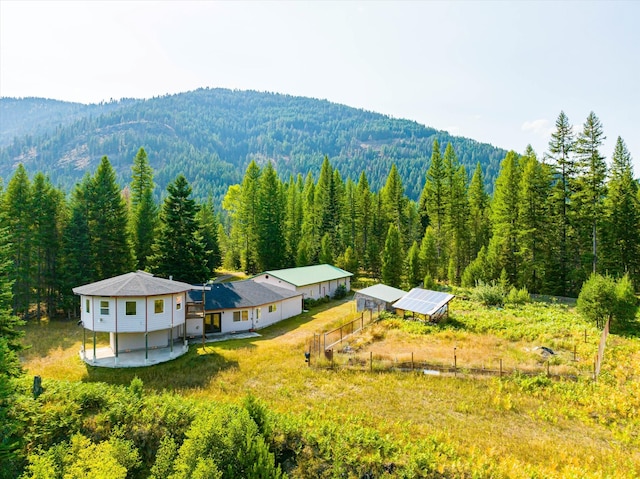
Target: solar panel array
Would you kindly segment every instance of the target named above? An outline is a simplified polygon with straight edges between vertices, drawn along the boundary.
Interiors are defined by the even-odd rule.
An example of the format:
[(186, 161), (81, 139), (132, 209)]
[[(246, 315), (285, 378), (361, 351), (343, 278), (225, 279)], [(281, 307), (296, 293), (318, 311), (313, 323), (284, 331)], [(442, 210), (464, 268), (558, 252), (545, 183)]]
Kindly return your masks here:
[(414, 288), (405, 296), (393, 304), (393, 308), (414, 312), (425, 315), (432, 315), (454, 298), (451, 294), (418, 288)]

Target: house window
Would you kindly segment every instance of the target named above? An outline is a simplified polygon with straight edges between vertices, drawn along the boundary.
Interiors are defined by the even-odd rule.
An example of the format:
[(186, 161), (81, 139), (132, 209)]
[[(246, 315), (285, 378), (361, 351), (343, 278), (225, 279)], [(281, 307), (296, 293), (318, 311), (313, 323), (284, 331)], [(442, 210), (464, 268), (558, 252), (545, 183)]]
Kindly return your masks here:
[(182, 296), (178, 296), (176, 299), (176, 310), (181, 310), (182, 308)]
[(90, 301), (91, 300), (87, 299), (85, 301), (85, 309), (86, 313), (90, 313)]
[(125, 305), (125, 309), (126, 315), (136, 315), (136, 305), (137, 305), (136, 301), (126, 301)]
[(100, 314), (103, 315), (109, 315), (109, 301), (100, 301)]
[(261, 315), (261, 308), (256, 308), (256, 319), (260, 319)]
[(277, 310), (277, 306), (275, 303), (269, 306), (269, 312), (272, 313), (270, 312), (275, 312)]
[(164, 299), (158, 299), (160, 300), (155, 300), (154, 305), (154, 310), (155, 314), (160, 314), (164, 312)]
[(241, 311), (234, 311), (233, 314), (233, 321), (236, 322), (244, 321), (248, 321), (248, 310), (245, 310)]

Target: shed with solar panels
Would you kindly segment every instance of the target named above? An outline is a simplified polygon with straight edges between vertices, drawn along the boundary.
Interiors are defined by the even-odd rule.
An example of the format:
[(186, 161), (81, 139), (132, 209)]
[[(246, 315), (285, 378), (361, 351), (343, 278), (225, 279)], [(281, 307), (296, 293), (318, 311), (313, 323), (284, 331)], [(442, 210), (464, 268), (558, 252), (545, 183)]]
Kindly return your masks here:
[(393, 306), (399, 313), (406, 317), (409, 312), (414, 319), (422, 319), (433, 322), (437, 322), (448, 317), (449, 302), (454, 298), (454, 295), (447, 293), (419, 288), (413, 288), (410, 292), (394, 303)]

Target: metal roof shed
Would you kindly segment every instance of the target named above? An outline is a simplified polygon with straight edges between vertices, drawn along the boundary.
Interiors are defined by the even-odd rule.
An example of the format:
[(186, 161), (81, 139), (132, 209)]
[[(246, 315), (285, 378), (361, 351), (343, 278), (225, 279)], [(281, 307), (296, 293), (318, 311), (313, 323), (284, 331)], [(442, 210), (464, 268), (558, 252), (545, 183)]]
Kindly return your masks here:
[(414, 312), (414, 318), (416, 313), (426, 317), (431, 321), (436, 321), (442, 317), (448, 315), (448, 304), (455, 296), (448, 293), (427, 290), (420, 288), (414, 288), (405, 296), (393, 304), (393, 307), (398, 310)]
[(357, 311), (361, 311), (367, 309), (372, 310), (376, 309), (379, 311), (382, 309), (390, 311), (394, 309), (392, 304), (408, 293), (405, 291), (382, 284), (378, 284), (363, 289), (356, 292), (354, 298), (356, 301)]

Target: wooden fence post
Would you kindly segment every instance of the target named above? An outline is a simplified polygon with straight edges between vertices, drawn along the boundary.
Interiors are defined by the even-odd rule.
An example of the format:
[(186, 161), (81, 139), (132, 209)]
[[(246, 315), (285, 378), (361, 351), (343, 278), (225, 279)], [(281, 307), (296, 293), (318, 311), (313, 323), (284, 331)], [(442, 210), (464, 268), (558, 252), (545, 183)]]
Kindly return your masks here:
[(499, 377), (502, 378), (503, 372), (503, 367), (502, 358), (500, 358), (499, 362), (500, 366), (500, 370)]
[(457, 362), (456, 347), (454, 347), (454, 377), (457, 377)]
[(372, 372), (373, 368), (373, 361), (372, 352), (370, 352), (370, 369)]
[(411, 356), (411, 370), (414, 371), (414, 354), (412, 351)]

